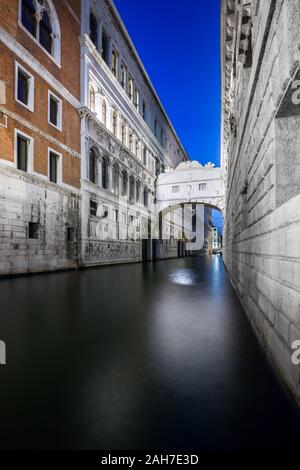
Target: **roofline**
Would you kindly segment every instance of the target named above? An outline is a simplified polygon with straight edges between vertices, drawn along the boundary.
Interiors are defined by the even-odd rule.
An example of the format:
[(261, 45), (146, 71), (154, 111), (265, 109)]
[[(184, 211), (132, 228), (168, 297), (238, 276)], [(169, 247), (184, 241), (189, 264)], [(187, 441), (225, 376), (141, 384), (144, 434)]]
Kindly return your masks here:
[(120, 32), (121, 32), (130, 51), (137, 63), (147, 84), (149, 87), (162, 112), (163, 115), (171, 129), (183, 153), (187, 160), (191, 160), (187, 152), (183, 146), (175, 130), (173, 125), (170, 120), (164, 107), (156, 91), (137, 51), (132, 41), (125, 25), (115, 5), (113, 0), (105, 0), (105, 2), (115, 20), (118, 24)]

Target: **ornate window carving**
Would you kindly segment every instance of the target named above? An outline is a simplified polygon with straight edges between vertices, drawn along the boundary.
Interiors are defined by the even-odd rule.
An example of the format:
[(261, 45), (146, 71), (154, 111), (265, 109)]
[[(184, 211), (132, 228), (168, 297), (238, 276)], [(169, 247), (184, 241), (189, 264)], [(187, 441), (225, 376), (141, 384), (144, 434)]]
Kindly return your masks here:
[(39, 43), (42, 48), (52, 56), (57, 63), (60, 63), (60, 27), (57, 15), (52, 0), (21, 0), (20, 17), (20, 21), (28, 33)]

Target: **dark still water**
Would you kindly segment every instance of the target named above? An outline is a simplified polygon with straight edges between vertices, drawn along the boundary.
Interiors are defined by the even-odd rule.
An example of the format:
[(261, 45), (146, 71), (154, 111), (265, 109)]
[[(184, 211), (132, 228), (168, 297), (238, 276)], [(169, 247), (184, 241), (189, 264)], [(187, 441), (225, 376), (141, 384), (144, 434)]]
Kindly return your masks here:
[(0, 366), (0, 448), (59, 448), (205, 450), (268, 448), (283, 448), (297, 446), (299, 431), (296, 419), (297, 414), (267, 364), (244, 313), (229, 283), (220, 258), (188, 258), (143, 265), (139, 264), (108, 267), (77, 272), (42, 275), (0, 281), (0, 338), (7, 343), (7, 366)]

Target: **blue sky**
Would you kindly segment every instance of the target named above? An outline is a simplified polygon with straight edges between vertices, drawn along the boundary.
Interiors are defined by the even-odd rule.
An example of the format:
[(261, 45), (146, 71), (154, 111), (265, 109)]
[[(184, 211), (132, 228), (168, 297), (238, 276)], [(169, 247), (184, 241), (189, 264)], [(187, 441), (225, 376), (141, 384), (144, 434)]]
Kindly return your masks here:
[(199, 160), (202, 164), (210, 160), (219, 166), (220, 139), (220, 0), (210, 0), (206, 2), (199, 0), (115, 0), (116, 5), (147, 71), (174, 126), (176, 131), (191, 159)]

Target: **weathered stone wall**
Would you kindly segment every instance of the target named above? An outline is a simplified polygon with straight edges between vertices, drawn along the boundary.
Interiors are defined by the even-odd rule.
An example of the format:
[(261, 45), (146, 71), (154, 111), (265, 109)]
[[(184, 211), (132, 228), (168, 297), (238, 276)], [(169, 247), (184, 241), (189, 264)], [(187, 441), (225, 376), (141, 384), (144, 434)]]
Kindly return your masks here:
[[(230, 98), (231, 129), (229, 135), (223, 128), (223, 169), (227, 180), (226, 197), (226, 210), (223, 251), (225, 266), (261, 341), (274, 365), (294, 395), (300, 402), (300, 368), (292, 363), (292, 343), (300, 338), (300, 239), (299, 142), (300, 120), (299, 110), (292, 109), (285, 102), (300, 64), (300, 5), (298, 0), (266, 0), (252, 3), (252, 67), (243, 67), (242, 63), (233, 64), (233, 71), (229, 93), (223, 87), (223, 118)], [(225, 36), (224, 32), (222, 49), (225, 55)]]
[[(17, 170), (0, 166), (0, 274), (5, 275), (77, 268), (79, 248), (76, 241), (80, 236), (79, 202), (79, 196), (54, 184)], [(29, 238), (29, 222), (38, 223), (36, 239)], [(73, 228), (73, 241), (67, 241), (67, 228)]]

